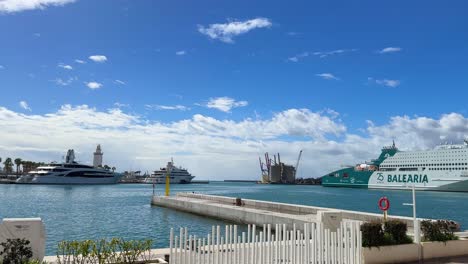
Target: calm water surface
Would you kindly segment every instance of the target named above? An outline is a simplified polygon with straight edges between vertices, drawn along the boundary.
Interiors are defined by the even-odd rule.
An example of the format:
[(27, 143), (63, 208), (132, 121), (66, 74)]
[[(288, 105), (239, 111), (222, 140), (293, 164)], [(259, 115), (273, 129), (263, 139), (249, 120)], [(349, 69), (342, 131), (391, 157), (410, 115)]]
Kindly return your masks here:
[[(88, 186), (0, 185), (0, 218), (25, 217), (41, 217), (45, 222), (47, 233), (47, 255), (54, 255), (57, 243), (62, 240), (120, 237), (128, 239), (141, 239), (150, 238), (154, 240), (154, 247), (168, 247), (169, 228), (188, 227), (192, 234), (205, 235), (211, 230), (212, 225), (225, 224), (225, 222), (162, 208), (150, 206), (152, 186), (140, 184)], [(259, 185), (251, 183), (215, 183), (206, 184), (172, 185), (172, 193), (186, 191), (272, 201), (364, 211), (378, 213), (377, 201), (382, 196), (387, 196), (391, 203), (390, 214), (412, 216), (412, 207), (402, 206), (403, 202), (411, 202), (411, 192), (403, 191), (373, 190), (338, 188), (327, 188), (318, 186), (270, 185)], [(468, 229), (468, 193), (417, 192), (418, 217), (449, 218), (461, 223), (463, 229)], [(162, 193), (164, 186), (158, 186), (156, 191)]]

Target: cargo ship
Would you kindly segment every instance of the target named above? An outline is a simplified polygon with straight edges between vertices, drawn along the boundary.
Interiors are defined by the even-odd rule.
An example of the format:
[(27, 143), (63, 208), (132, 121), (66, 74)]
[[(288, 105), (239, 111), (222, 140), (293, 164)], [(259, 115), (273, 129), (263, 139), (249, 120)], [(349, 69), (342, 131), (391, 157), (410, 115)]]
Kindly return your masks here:
[(378, 189), (410, 189), (414, 186), (418, 190), (468, 192), (468, 140), (465, 140), (463, 144), (448, 144), (440, 145), (431, 150), (415, 151), (399, 151), (394, 142), (391, 146), (383, 147), (380, 156), (376, 159), (371, 161), (340, 169), (332, 172), (322, 177), (322, 185), (326, 187), (344, 187)]

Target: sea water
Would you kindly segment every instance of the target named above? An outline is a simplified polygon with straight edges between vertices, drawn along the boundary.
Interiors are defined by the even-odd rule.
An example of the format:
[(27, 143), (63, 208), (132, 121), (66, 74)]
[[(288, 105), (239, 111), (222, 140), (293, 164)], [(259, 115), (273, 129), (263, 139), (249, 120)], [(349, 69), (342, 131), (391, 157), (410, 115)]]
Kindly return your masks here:
[[(150, 202), (153, 191), (152, 185), (144, 184), (121, 184), (117, 185), (82, 186), (12, 185), (0, 185), (0, 218), (31, 217), (41, 217), (45, 223), (47, 236), (46, 255), (55, 255), (58, 241), (67, 240), (77, 240), (119, 237), (127, 239), (152, 239), (154, 248), (168, 247), (169, 228), (188, 227), (189, 232), (198, 236), (209, 234), (212, 225), (225, 225), (225, 222), (165, 208), (151, 207)], [(212, 182), (207, 184), (171, 185), (171, 193), (182, 192), (192, 192), (307, 205), (380, 213), (378, 206), (378, 199), (383, 196), (387, 196), (391, 204), (389, 214), (408, 216), (412, 216), (412, 208), (402, 204), (412, 202), (411, 191), (353, 189), (303, 185), (265, 185), (250, 183), (236, 183)], [(421, 191), (417, 193), (417, 217), (448, 219), (456, 220), (462, 225), (462, 229), (468, 229), (468, 209), (466, 205), (468, 193), (454, 193)], [(159, 193), (164, 193), (164, 185), (157, 185), (155, 191)]]

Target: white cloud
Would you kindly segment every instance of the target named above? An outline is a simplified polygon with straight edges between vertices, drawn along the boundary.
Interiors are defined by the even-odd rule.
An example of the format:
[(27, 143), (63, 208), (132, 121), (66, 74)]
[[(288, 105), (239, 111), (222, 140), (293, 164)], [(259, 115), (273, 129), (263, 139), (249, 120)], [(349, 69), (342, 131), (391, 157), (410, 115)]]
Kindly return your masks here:
[(124, 81), (118, 80), (113, 81), (117, 84), (122, 85), (126, 85), (126, 83)]
[(119, 109), (99, 110), (85, 105), (77, 106), (64, 105), (57, 111), (41, 114), (23, 114), (0, 106), (0, 122), (3, 126), (0, 132), (0, 150), (9, 155), (29, 160), (44, 161), (60, 160), (66, 150), (70, 148), (76, 149), (78, 160), (90, 160), (97, 143), (101, 143), (105, 153), (104, 157), (106, 164), (113, 165), (120, 171), (135, 169), (152, 171), (165, 164), (173, 156), (176, 164), (186, 167), (199, 179), (221, 180), (226, 179), (259, 179), (258, 156), (266, 152), (275, 153), (279, 151), (284, 162), (294, 164), (300, 149), (304, 149), (303, 160), (308, 162), (301, 163), (298, 177), (319, 177), (337, 168), (342, 164), (354, 164), (375, 158), (380, 154), (380, 148), (395, 139), (397, 145), (404, 150), (415, 150), (431, 148), (443, 141), (462, 142), (468, 130), (468, 119), (459, 113), (448, 113), (436, 118), (399, 116), (392, 117), (382, 125), (378, 126), (369, 121), (367, 126), (363, 128), (363, 135), (358, 135), (348, 132), (345, 125), (338, 119), (340, 115), (332, 110), (314, 112), (307, 109), (288, 109), (274, 114), (270, 117), (262, 119), (224, 120), (197, 114), (191, 118), (165, 123), (155, 120), (149, 120), (135, 114), (130, 114)]
[(32, 111), (32, 109), (31, 109), (26, 101), (20, 101), (19, 104), (19, 106), (25, 110)]
[(187, 107), (182, 105), (175, 105), (171, 106), (165, 105), (145, 105), (145, 109), (146, 108), (150, 110), (173, 110), (186, 111), (191, 109)]
[(79, 79), (76, 77), (71, 77), (67, 79), (66, 80), (61, 78), (57, 78), (51, 81), (53, 82), (57, 85), (63, 86), (67, 86), (74, 82), (75, 81)]
[(309, 56), (311, 54), (308, 52), (304, 52), (302, 53), (288, 58), (288, 61), (293, 62), (297, 62), (301, 59)]
[(184, 50), (180, 50), (182, 51), (177, 51), (176, 54), (177, 55), (179, 56), (186, 55), (186, 51)]
[(41, 35), (40, 33), (34, 33), (33, 36), (38, 38), (42, 36)]
[(216, 98), (212, 98), (207, 102), (205, 106), (209, 108), (213, 108), (224, 112), (229, 112), (234, 108), (240, 107), (244, 107), (248, 105), (248, 101), (236, 101), (235, 99), (228, 97), (218, 97)]
[(58, 67), (68, 70), (73, 70), (73, 67), (71, 65), (67, 65), (67, 64), (60, 63), (59, 65), (58, 63)]
[(93, 56), (89, 56), (89, 59), (95, 62), (99, 63), (103, 63), (107, 61), (108, 60), (106, 56), (102, 55), (91, 55)]
[(44, 9), (50, 6), (63, 6), (63, 5), (75, 2), (75, 0), (0, 0), (0, 12), (11, 13), (37, 9)]
[(231, 21), (227, 23), (223, 23), (211, 24), (206, 27), (198, 24), (198, 31), (203, 34), (206, 35), (212, 39), (217, 39), (223, 42), (230, 43), (234, 42), (233, 38), (239, 35), (244, 34), (254, 29), (259, 28), (269, 28), (272, 24), (270, 20), (266, 18), (257, 18), (244, 21)]
[(391, 87), (393, 88), (398, 86), (400, 85), (400, 81), (399, 80), (383, 79), (375, 79), (371, 77), (369, 77), (368, 80), (369, 82), (384, 86)]
[(118, 108), (127, 107), (131, 107), (129, 106), (131, 105), (118, 102), (116, 102), (115, 101), (114, 106)]
[(86, 85), (88, 88), (95, 90), (93, 89), (98, 89), (102, 87), (103, 85), (100, 83), (92, 81), (93, 82), (87, 82)]
[(329, 56), (341, 54), (350, 52), (354, 52), (358, 50), (356, 49), (336, 49), (338, 50), (326, 51), (321, 51), (313, 52), (312, 54), (316, 56), (319, 56), (320, 58), (324, 58)]
[(2, 65), (0, 65), (0, 70), (2, 70), (6, 68)]
[(288, 58), (287, 60), (291, 62), (297, 62), (302, 59), (314, 55), (312, 56), (317, 56), (321, 58), (323, 58), (334, 55), (357, 51), (357, 49), (337, 49), (339, 50), (326, 51), (306, 52), (304, 52)]
[[(0, 107), (0, 121), (6, 127), (0, 131), (1, 142), (0, 150), (25, 159), (48, 161), (60, 159), (66, 149), (73, 148), (77, 153), (77, 159), (82, 160), (91, 156), (97, 142), (105, 149), (105, 163), (116, 166), (119, 171), (132, 169), (152, 170), (164, 164), (169, 157), (174, 157), (176, 164), (188, 167), (192, 173), (200, 178), (224, 179), (228, 178), (249, 177), (257, 174), (256, 156), (266, 150), (275, 151), (281, 149), (284, 161), (293, 160), (288, 158), (290, 153), (294, 152), (294, 161), (297, 154), (294, 143), (289, 142), (285, 145), (278, 138), (284, 136), (304, 136), (311, 139), (316, 137), (323, 138), (326, 134), (342, 133), (345, 127), (326, 116), (303, 109), (292, 109), (278, 113), (269, 119), (252, 121), (247, 119), (241, 121), (219, 120), (204, 115), (194, 115), (192, 118), (168, 123), (163, 123), (123, 112), (120, 108), (101, 111), (84, 105), (80, 106), (63, 105), (58, 111), (39, 115), (25, 115)], [(218, 168), (228, 169), (231, 173), (222, 174)], [(55, 138), (51, 143), (49, 138)]]
[(85, 64), (86, 62), (82, 60), (78, 59), (76, 59), (75, 62), (79, 64)]
[(378, 52), (378, 53), (382, 54), (387, 53), (391, 53), (398, 52), (402, 50), (400, 47), (387, 47), (383, 49)]
[(338, 78), (332, 74), (330, 73), (319, 73), (321, 74), (316, 74), (316, 76), (320, 77), (327, 80), (339, 80), (339, 78)]

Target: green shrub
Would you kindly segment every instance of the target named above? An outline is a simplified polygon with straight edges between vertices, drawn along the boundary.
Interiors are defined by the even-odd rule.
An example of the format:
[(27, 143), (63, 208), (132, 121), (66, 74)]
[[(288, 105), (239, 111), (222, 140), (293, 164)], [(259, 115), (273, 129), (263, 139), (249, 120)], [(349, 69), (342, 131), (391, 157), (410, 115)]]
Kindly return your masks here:
[(390, 236), (390, 240), (387, 240), (387, 244), (392, 245), (394, 245), (412, 243), (412, 239), (407, 235), (407, 224), (399, 220), (391, 220), (384, 223), (384, 232)]
[(30, 259), (32, 260), (28, 260), (25, 264), (49, 264), (45, 261), (42, 261), (34, 259)]
[(421, 222), (421, 230), (423, 234), (423, 241), (438, 241), (445, 242), (451, 240), (457, 240), (458, 238), (453, 231), (453, 224), (449, 221), (444, 220), (440, 220), (434, 221), (426, 220)]
[(381, 222), (373, 221), (375, 222), (368, 222), (361, 225), (362, 237), (362, 246), (367, 247), (378, 247), (384, 245), (385, 237), (384, 239), (384, 234)]
[(146, 261), (150, 260), (150, 253), (152, 242), (152, 240), (127, 240), (115, 238), (108, 241), (104, 239), (98, 240), (72, 241), (63, 241), (59, 243), (57, 251), (57, 263), (60, 264), (64, 263), (69, 264), (94, 263), (98, 264), (111, 263), (134, 263), (138, 261)]
[(3, 259), (3, 264), (22, 264), (27, 262), (31, 259), (33, 254), (30, 246), (29, 248), (30, 241), (23, 239), (7, 239), (6, 242), (0, 243), (0, 247), (4, 248), (0, 253)]
[(403, 244), (412, 243), (412, 239), (406, 234), (407, 229), (407, 225), (405, 223), (398, 220), (393, 220), (384, 223), (377, 221), (365, 223), (361, 225), (362, 237), (362, 246), (367, 247), (377, 247), (389, 245), (396, 245)]

